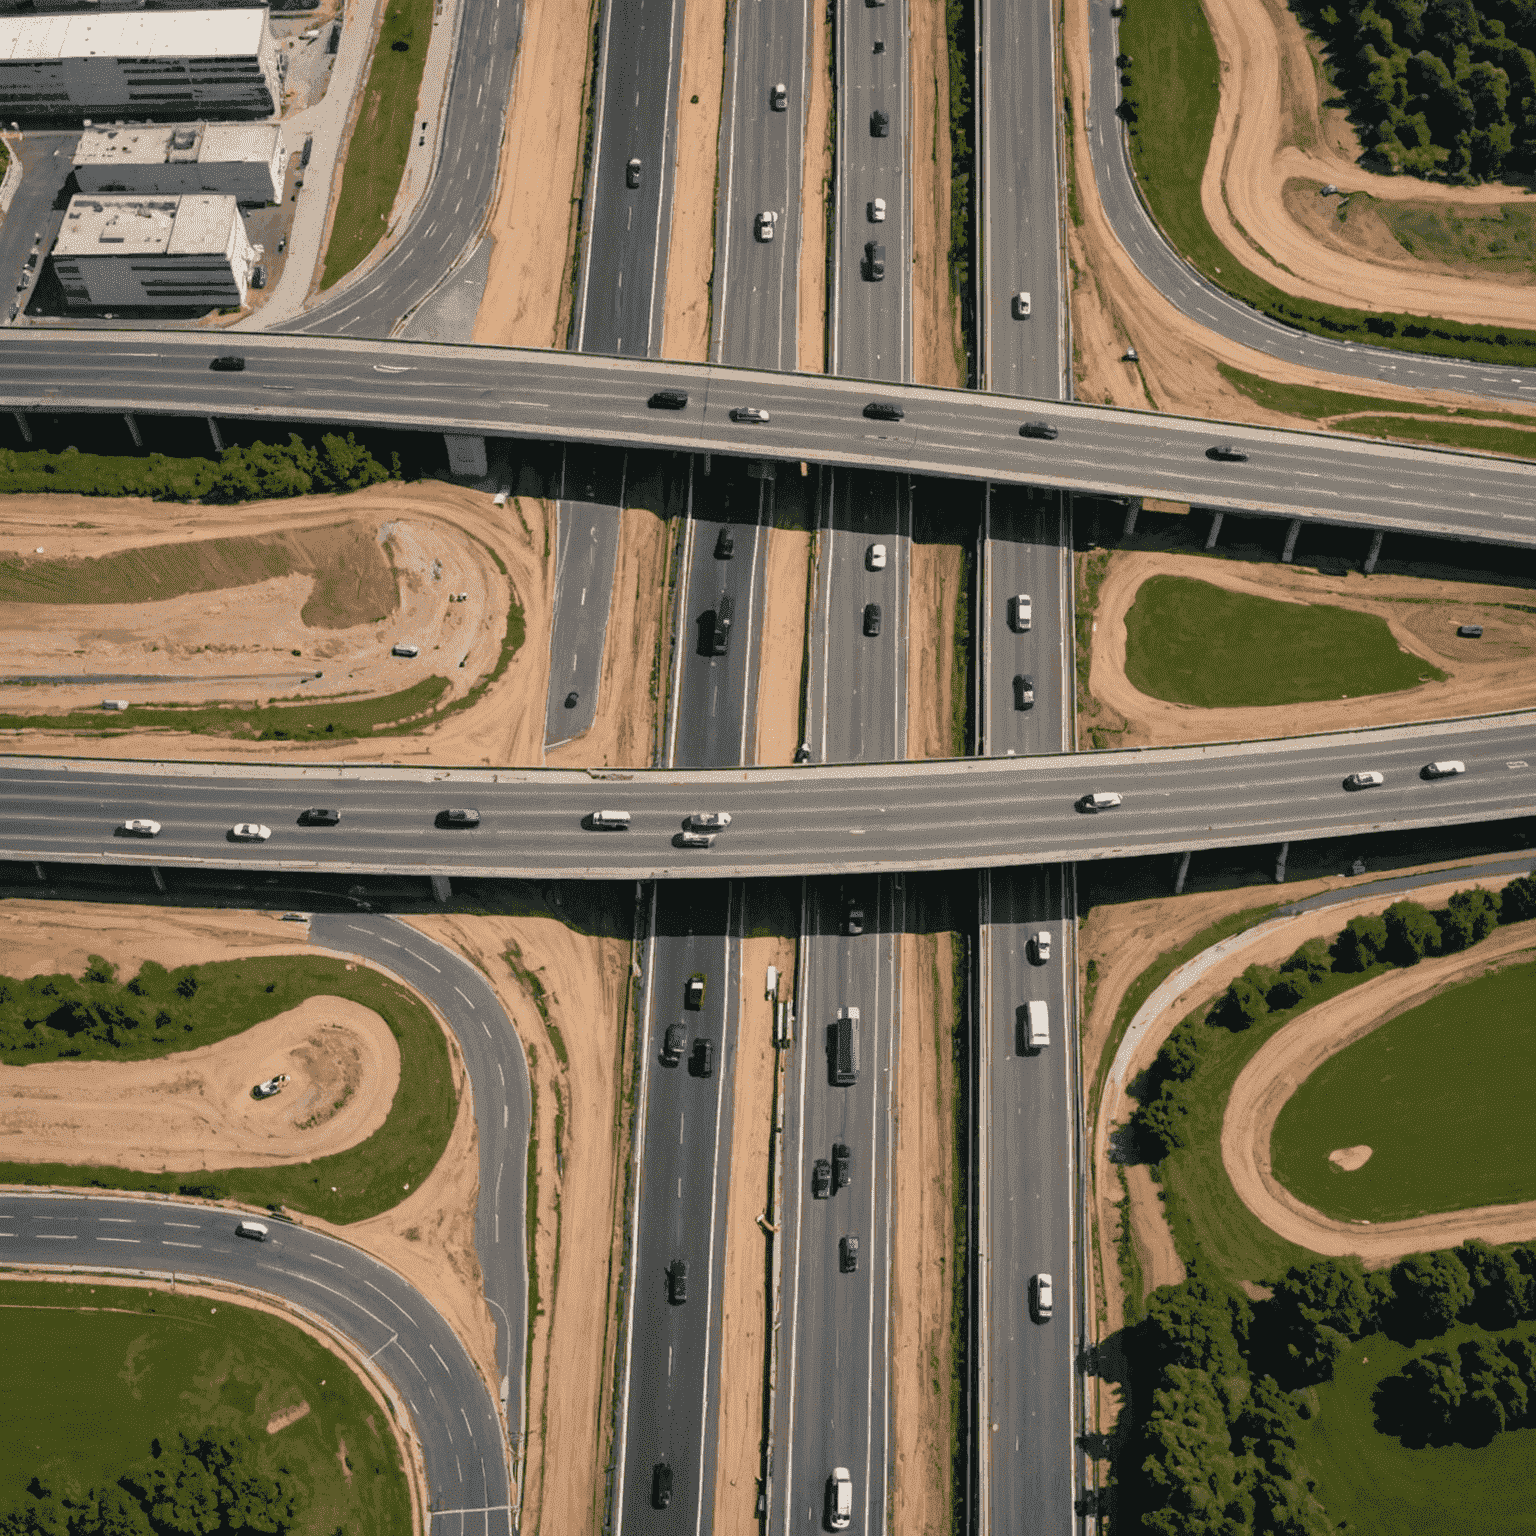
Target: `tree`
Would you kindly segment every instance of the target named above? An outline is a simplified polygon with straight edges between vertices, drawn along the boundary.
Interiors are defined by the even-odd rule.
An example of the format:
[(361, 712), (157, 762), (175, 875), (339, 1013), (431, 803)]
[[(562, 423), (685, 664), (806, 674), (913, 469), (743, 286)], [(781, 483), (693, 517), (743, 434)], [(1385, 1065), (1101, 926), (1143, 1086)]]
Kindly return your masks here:
[(1367, 969), (1378, 961), (1386, 949), (1388, 943), (1386, 926), (1382, 917), (1373, 913), (1351, 919), (1337, 937), (1333, 951), (1335, 969), (1347, 972), (1357, 972)]
[(1498, 895), (1479, 886), (1452, 894), (1441, 926), (1443, 951), (1452, 952), (1468, 948), (1484, 939), (1498, 925), (1500, 905)]
[(1215, 1022), (1233, 1031), (1245, 1030), (1268, 1012), (1267, 996), (1245, 975), (1236, 978), (1212, 1009), (1209, 1017)]
[(1469, 1445), (1483, 1445), (1507, 1428), (1522, 1427), (1527, 1416), (1528, 1390), (1514, 1362), (1494, 1340), (1472, 1339), (1460, 1347), (1460, 1373), (1467, 1389), (1455, 1422), (1456, 1438)]
[(1436, 1351), (1410, 1359), (1396, 1376), (1384, 1378), (1375, 1389), (1374, 1400), (1380, 1428), (1413, 1446), (1449, 1441), (1467, 1388), (1450, 1355)]
[(1442, 1250), (1434, 1253), (1409, 1255), (1394, 1265), (1391, 1272), (1395, 1301), (1392, 1320), (1394, 1336), (1404, 1339), (1435, 1337), (1446, 1331), (1473, 1301), (1472, 1283), (1466, 1267), (1454, 1251)]
[(1378, 1327), (1377, 1297), (1372, 1294), (1361, 1260), (1355, 1255), (1343, 1257), (1318, 1257), (1291, 1267), (1274, 1287), (1273, 1300), (1278, 1315), (1308, 1315), (1350, 1339), (1358, 1339)]
[(1418, 963), (1426, 953), (1433, 953), (1439, 948), (1441, 936), (1439, 925), (1429, 910), (1417, 902), (1399, 901), (1388, 908), (1382, 916), (1388, 937), (1384, 956), (1400, 966), (1408, 966)]
[(1532, 1302), (1536, 1284), (1522, 1270), (1512, 1255), (1493, 1248), (1481, 1239), (1471, 1239), (1455, 1251), (1467, 1270), (1474, 1293), (1468, 1315), (1483, 1327), (1494, 1330), (1507, 1328), (1532, 1315)]
[(1238, 1459), (1232, 1451), (1223, 1404), (1208, 1373), (1176, 1364), (1166, 1369), (1164, 1387), (1157, 1391), (1142, 1436), (1147, 1453), (1140, 1466), (1148, 1486), (1151, 1509), (1142, 1527), (1163, 1536), (1229, 1536), (1251, 1530), (1252, 1502), (1244, 1493)]
[(1150, 1161), (1159, 1162), (1171, 1152), (1188, 1145), (1187, 1118), (1189, 1108), (1173, 1082), (1164, 1082), (1156, 1095), (1139, 1106), (1133, 1117), (1133, 1126), (1144, 1156)]
[(1508, 883), (1502, 890), (1499, 914), (1500, 923), (1511, 923), (1536, 919), (1536, 880), (1529, 876), (1520, 876)]
[(1319, 936), (1306, 941), (1281, 964), (1280, 970), (1283, 975), (1299, 972), (1315, 983), (1332, 970), (1332, 962), (1326, 942)]

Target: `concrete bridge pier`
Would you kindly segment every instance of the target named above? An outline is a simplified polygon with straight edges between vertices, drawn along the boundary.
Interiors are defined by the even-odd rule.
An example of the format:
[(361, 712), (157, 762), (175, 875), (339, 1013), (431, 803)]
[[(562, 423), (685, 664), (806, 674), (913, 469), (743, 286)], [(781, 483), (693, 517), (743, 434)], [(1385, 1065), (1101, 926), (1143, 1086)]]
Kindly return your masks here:
[(1275, 864), (1274, 883), (1284, 883), (1286, 878), (1286, 867), (1288, 855), (1289, 843), (1288, 841), (1279, 846)]
[(157, 890), (162, 894), (166, 893), (167, 888), (165, 879), (162, 871), (159, 867), (151, 866), (150, 871), (154, 880)]
[(1301, 519), (1293, 519), (1290, 523), (1281, 557), (1282, 563), (1292, 563), (1294, 551), (1301, 527)]
[(1363, 573), (1368, 574), (1373, 573), (1380, 555), (1384, 538), (1384, 530), (1376, 530), (1373, 535), (1371, 545), (1363, 566)]
[(488, 474), (488, 465), (485, 439), (481, 435), (445, 434), (444, 439), (448, 454), (450, 472), (456, 476), (483, 478)]
[(1142, 507), (1142, 497), (1132, 497), (1128, 499), (1126, 515), (1122, 533), (1122, 539), (1128, 539), (1134, 535), (1138, 515)]
[(20, 410), (14, 410), (12, 413), (24, 441), (30, 444), (33, 440), (32, 432), (27, 414)]
[(1211, 525), (1204, 546), (1206, 550), (1212, 549), (1216, 546), (1224, 518), (1224, 513), (1220, 511), (1213, 512)]
[(207, 420), (214, 449), (221, 452), (225, 446), (223, 442), (216, 418), (210, 415)]
[(435, 874), (430, 877), (434, 898), (441, 904), (445, 904), (452, 900), (451, 880), (449, 876), (440, 874)]
[(125, 412), (122, 417), (135, 447), (143, 449), (143, 439), (134, 414), (130, 412)]
[(1179, 895), (1183, 892), (1192, 854), (1188, 851), (1184, 851), (1179, 857), (1174, 884), (1174, 894)]

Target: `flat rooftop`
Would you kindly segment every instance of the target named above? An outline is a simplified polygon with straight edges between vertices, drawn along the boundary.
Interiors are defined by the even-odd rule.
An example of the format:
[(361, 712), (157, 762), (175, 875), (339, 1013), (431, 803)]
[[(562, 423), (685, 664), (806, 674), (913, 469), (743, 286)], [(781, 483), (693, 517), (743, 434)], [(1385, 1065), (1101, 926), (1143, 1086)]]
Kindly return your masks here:
[(74, 165), (153, 165), (196, 162), (212, 164), (242, 163), (269, 164), (276, 152), (280, 128), (274, 124), (191, 124), (182, 126), (153, 125), (87, 129), (82, 134), (74, 156)]
[(230, 228), (238, 213), (233, 196), (202, 194), (165, 197), (135, 196), (77, 196), (71, 200), (52, 255), (67, 257), (146, 255), (198, 255), (223, 254), (228, 247)]
[(212, 10), (148, 11), (28, 16), (0, 16), (0, 61), (46, 61), (70, 58), (134, 58), (139, 59), (249, 56), (259, 52), (269, 17), (265, 7)]

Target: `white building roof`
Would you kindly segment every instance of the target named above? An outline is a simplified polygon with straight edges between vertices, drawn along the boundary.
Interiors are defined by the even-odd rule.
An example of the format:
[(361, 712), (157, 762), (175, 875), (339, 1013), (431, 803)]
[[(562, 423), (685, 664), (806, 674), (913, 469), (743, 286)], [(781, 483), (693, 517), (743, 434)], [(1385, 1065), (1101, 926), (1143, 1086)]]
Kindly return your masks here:
[(206, 164), (250, 163), (268, 165), (276, 155), (280, 129), (276, 124), (191, 124), (187, 125), (99, 128), (84, 130), (74, 156), (74, 165), (157, 165), (195, 161)]
[(234, 196), (192, 195), (173, 197), (111, 196), (77, 196), (71, 200), (53, 251), (55, 257), (146, 255), (217, 255), (228, 250), (231, 225), (239, 217)]
[(259, 53), (269, 16), (264, 7), (217, 10), (151, 11), (0, 17), (0, 61), (45, 61), (69, 58), (245, 57)]

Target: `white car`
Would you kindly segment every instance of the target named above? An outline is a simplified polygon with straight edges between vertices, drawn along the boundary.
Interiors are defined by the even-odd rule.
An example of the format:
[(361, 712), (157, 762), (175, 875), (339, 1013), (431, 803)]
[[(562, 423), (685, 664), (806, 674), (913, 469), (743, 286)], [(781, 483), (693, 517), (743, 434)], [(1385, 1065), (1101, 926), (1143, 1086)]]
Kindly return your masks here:
[(712, 812), (708, 813), (694, 812), (688, 818), (689, 827), (694, 830), (723, 830), (731, 824), (732, 818), (729, 812)]
[(868, 568), (872, 571), (877, 571), (885, 569), (887, 562), (887, 550), (885, 545), (877, 543), (870, 546), (868, 553)]
[(1027, 291), (1018, 291), (1013, 297), (1013, 306), (1015, 317), (1021, 319), (1030, 317), (1031, 311), (1031, 294)]
[(271, 838), (271, 829), (264, 825), (253, 823), (238, 823), (231, 828), (231, 836), (238, 841), (265, 841)]
[(778, 216), (775, 211), (765, 210), (757, 214), (755, 224), (756, 238), (761, 242), (771, 242), (774, 238), (775, 228)]
[(875, 223), (886, 221), (886, 202), (884, 198), (877, 197), (869, 201), (867, 211), (869, 221)]
[(411, 643), (397, 643), (392, 648), (391, 654), (396, 657), (409, 658), (416, 658), (419, 654), (419, 647)]
[(1123, 796), (1116, 792), (1091, 792), (1080, 799), (1078, 803), (1079, 808), (1085, 811), (1092, 812), (1118, 807), (1122, 804)]
[(130, 819), (124, 821), (120, 827), (121, 834), (132, 836), (155, 837), (161, 832), (161, 823), (150, 819)]
[(1378, 771), (1358, 771), (1346, 777), (1344, 784), (1347, 789), (1356, 790), (1372, 787), (1380, 787), (1384, 782), (1384, 775)]
[(676, 845), (683, 848), (706, 849), (712, 847), (715, 835), (714, 833), (691, 830), (684, 830), (677, 834), (675, 840)]
[(1050, 960), (1052, 944), (1052, 935), (1050, 930), (1044, 929), (1035, 932), (1031, 939), (1036, 962), (1042, 964)]
[(833, 1531), (847, 1529), (851, 1523), (852, 1509), (852, 1486), (850, 1473), (846, 1467), (836, 1467), (827, 1481), (827, 1523)]
[(1030, 1304), (1034, 1319), (1038, 1322), (1050, 1321), (1053, 1311), (1053, 1285), (1052, 1276), (1045, 1271), (1033, 1276), (1030, 1282)]
[(264, 1081), (256, 1085), (252, 1092), (254, 1098), (263, 1099), (277, 1095), (290, 1080), (289, 1074), (279, 1074), (273, 1078)]
[(1029, 594), (1018, 594), (1011, 601), (1011, 611), (1012, 626), (1017, 633), (1029, 632), (1032, 626), (1032, 600)]
[(1465, 762), (1458, 760), (1444, 760), (1429, 763), (1423, 771), (1425, 777), (1432, 779), (1461, 775), (1466, 772)]

